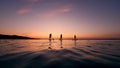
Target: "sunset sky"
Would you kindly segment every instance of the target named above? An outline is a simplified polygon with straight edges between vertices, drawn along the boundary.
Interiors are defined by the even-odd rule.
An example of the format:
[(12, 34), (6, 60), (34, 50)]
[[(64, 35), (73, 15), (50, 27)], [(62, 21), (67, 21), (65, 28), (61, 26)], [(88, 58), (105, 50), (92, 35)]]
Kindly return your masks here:
[(42, 38), (46, 38), (51, 32), (53, 35), (53, 37), (57, 38), (62, 33), (65, 38), (71, 37), (75, 34), (80, 38), (120, 38), (120, 0), (0, 0), (0, 34), (13, 34), (26, 36)]

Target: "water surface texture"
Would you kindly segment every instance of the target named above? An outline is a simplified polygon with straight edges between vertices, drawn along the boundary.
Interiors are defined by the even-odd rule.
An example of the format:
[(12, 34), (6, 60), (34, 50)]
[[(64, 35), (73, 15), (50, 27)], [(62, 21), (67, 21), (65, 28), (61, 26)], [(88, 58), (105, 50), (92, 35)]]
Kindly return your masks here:
[(61, 40), (63, 41), (57, 40), (51, 40), (53, 41), (45, 40), (0, 40), (0, 68), (104, 68), (102, 67), (111, 68), (120, 68), (120, 40), (76, 40), (78, 41), (70, 40)]

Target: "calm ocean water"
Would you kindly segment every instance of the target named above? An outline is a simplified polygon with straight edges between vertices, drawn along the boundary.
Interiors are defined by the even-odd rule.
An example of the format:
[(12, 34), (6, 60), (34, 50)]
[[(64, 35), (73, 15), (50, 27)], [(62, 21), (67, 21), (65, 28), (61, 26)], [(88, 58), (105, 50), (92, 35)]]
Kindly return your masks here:
[(48, 40), (0, 40), (0, 68), (104, 68), (102, 67), (111, 68), (120, 68), (120, 40), (76, 40), (78, 41), (70, 40), (61, 40), (63, 41), (55, 40), (50, 41)]

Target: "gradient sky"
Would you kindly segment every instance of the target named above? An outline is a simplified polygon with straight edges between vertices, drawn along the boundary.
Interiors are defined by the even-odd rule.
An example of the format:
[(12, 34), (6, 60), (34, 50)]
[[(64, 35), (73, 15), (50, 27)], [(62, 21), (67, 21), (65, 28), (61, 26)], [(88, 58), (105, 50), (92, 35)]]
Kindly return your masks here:
[(85, 38), (120, 38), (120, 0), (0, 0), (0, 34), (14, 34), (26, 36), (35, 37), (48, 37), (48, 34), (52, 33), (54, 37), (58, 37), (62, 32), (63, 36), (64, 37), (71, 37), (75, 34), (78, 36), (76, 37)]

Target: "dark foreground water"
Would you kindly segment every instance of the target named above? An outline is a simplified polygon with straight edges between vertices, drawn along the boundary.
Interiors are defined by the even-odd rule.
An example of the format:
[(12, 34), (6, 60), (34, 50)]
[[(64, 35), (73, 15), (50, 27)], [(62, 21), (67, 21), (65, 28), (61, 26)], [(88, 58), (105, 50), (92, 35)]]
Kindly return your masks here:
[(0, 40), (0, 68), (104, 68), (120, 68), (120, 40), (79, 40), (75, 41), (71, 40), (65, 40), (61, 41), (57, 40), (52, 41), (44, 40)]

